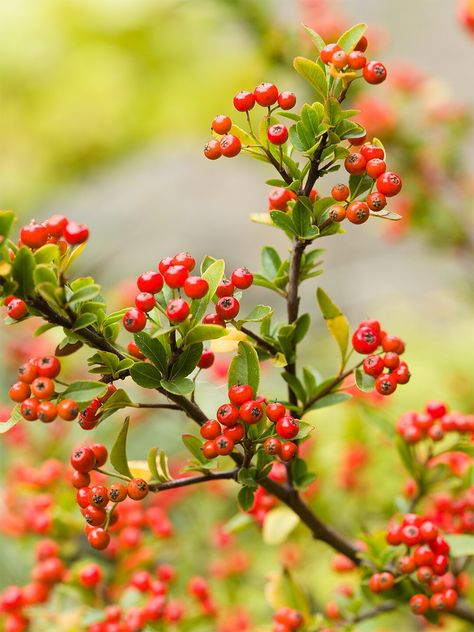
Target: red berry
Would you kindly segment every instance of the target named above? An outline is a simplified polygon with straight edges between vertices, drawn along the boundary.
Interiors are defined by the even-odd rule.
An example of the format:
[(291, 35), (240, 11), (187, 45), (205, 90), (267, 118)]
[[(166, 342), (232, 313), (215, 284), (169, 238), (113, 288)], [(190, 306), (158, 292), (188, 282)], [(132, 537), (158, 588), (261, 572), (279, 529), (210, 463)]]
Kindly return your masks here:
[(387, 73), (385, 66), (381, 62), (377, 61), (369, 61), (363, 70), (363, 76), (366, 82), (370, 84), (377, 84), (381, 83), (386, 79)]
[(95, 586), (101, 582), (103, 577), (102, 573), (102, 569), (96, 563), (91, 563), (84, 567), (80, 570), (78, 579), (82, 586), (89, 588)]
[(45, 356), (37, 359), (36, 364), (39, 376), (54, 379), (59, 375), (61, 369), (61, 365), (60, 361), (57, 357), (53, 356)]
[(402, 541), (402, 531), (400, 525), (394, 525), (389, 528), (387, 532), (386, 539), (387, 543), (393, 546), (398, 546)]
[(337, 201), (346, 201), (349, 196), (350, 192), (348, 187), (344, 184), (336, 184), (331, 190), (331, 196)]
[(63, 234), (65, 226), (67, 225), (69, 220), (63, 215), (58, 214), (51, 217), (44, 222), (44, 225), (47, 227), (49, 235), (60, 238)]
[(211, 124), (212, 130), (221, 135), (227, 134), (230, 130), (232, 126), (232, 122), (230, 117), (225, 115), (217, 115), (213, 120)]
[(394, 576), (389, 572), (383, 572), (380, 574), (379, 581), (380, 589), (381, 591), (385, 591), (389, 590), (393, 587), (394, 583)]
[(359, 353), (368, 355), (374, 352), (379, 345), (380, 341), (378, 333), (370, 327), (362, 326), (355, 331), (352, 338), (352, 343), (355, 350)]
[(103, 466), (106, 462), (108, 457), (108, 453), (107, 449), (104, 444), (98, 443), (93, 443), (90, 447), (94, 454), (96, 461), (96, 466), (99, 467)]
[(220, 423), (216, 420), (208, 420), (201, 426), (200, 431), (201, 436), (205, 439), (210, 440), (214, 439), (222, 433), (221, 427)]
[(383, 360), (384, 364), (388, 369), (392, 370), (397, 368), (400, 363), (400, 359), (398, 354), (394, 352), (388, 352), (384, 355)]
[(271, 191), (268, 198), (269, 202), (269, 208), (279, 210), (285, 210), (289, 201), (295, 197), (294, 193), (282, 187), (278, 187)]
[(346, 210), (346, 215), (350, 222), (356, 224), (360, 224), (364, 223), (369, 219), (370, 213), (368, 205), (364, 202), (360, 201), (354, 201), (349, 204)]
[(373, 192), (368, 195), (366, 202), (370, 210), (377, 212), (383, 210), (387, 204), (385, 196), (381, 193), (377, 192)]
[(228, 157), (235, 157), (240, 153), (241, 149), (241, 142), (235, 135), (229, 134), (222, 137), (220, 141), (220, 148), (223, 156)]
[(341, 222), (345, 219), (347, 215), (346, 208), (342, 206), (338, 205), (335, 205), (329, 208), (329, 219), (334, 222)]
[(377, 158), (369, 160), (366, 164), (366, 172), (371, 178), (376, 179), (386, 171), (386, 164), (384, 160)]
[(79, 490), (80, 488), (88, 487), (90, 483), (90, 474), (81, 472), (74, 470), (71, 474), (71, 481), (74, 487)]
[(73, 451), (71, 455), (70, 461), (72, 468), (80, 472), (87, 473), (93, 469), (96, 465), (96, 458), (94, 453), (92, 449), (88, 446), (84, 446)]
[(223, 297), (218, 300), (215, 307), (217, 315), (221, 317), (225, 321), (234, 319), (238, 315), (240, 307), (238, 300), (234, 297)]
[(267, 405), (266, 410), (266, 414), (269, 420), (275, 422), (286, 414), (286, 409), (284, 405), (280, 403), (276, 402), (272, 402)]
[(60, 418), (66, 421), (71, 421), (75, 419), (79, 413), (79, 408), (77, 402), (73, 400), (69, 399), (64, 399), (57, 404), (57, 412)]
[(136, 341), (129, 341), (127, 345), (127, 349), (129, 354), (139, 359), (145, 359), (146, 356), (141, 352), (138, 346), (135, 342)]
[(38, 413), (39, 401), (35, 398), (26, 398), (21, 404), (20, 408), (20, 412), (23, 418), (29, 421), (35, 421), (38, 417)]
[(88, 541), (92, 548), (99, 550), (102, 550), (106, 548), (110, 542), (110, 535), (102, 528), (98, 527), (91, 530), (88, 535)]
[(31, 384), (38, 375), (38, 369), (36, 363), (31, 360), (21, 365), (18, 371), (18, 380), (26, 383)]
[(393, 172), (387, 171), (378, 177), (376, 183), (377, 190), (381, 193), (388, 197), (394, 196), (398, 194), (402, 187), (402, 183), (401, 179), (397, 174)]
[(238, 384), (231, 387), (228, 392), (229, 401), (236, 406), (239, 406), (249, 400), (252, 400), (254, 396), (253, 390), (251, 386), (247, 384)]
[(38, 419), (43, 423), (49, 423), (55, 420), (57, 416), (57, 407), (55, 403), (50, 401), (42, 401), (38, 406)]
[(266, 439), (263, 445), (263, 448), (267, 454), (274, 456), (279, 456), (281, 452), (281, 442), (278, 438), (274, 437), (270, 437)]
[(347, 55), (347, 63), (350, 68), (356, 70), (363, 69), (367, 62), (367, 58), (361, 51), (355, 50)]
[(201, 357), (197, 365), (200, 369), (207, 369), (211, 367), (214, 363), (215, 357), (214, 353), (210, 350), (204, 350), (201, 355)]
[(336, 43), (332, 43), (327, 45), (322, 49), (320, 53), (320, 57), (324, 64), (328, 64), (331, 62), (333, 54), (338, 51), (341, 50), (340, 46)]
[(108, 495), (108, 491), (106, 487), (102, 485), (96, 485), (91, 488), (90, 493), (90, 504), (91, 504), (97, 507), (105, 507), (108, 503), (109, 500)]
[(365, 171), (366, 164), (366, 160), (362, 153), (354, 152), (348, 155), (345, 159), (344, 164), (345, 169), (352, 175), (362, 175)]
[(398, 384), (396, 377), (392, 374), (381, 374), (376, 380), (375, 384), (375, 388), (380, 394), (385, 395), (389, 395), (393, 393), (396, 389)]
[(148, 312), (152, 310), (156, 305), (156, 301), (154, 295), (150, 293), (146, 292), (140, 292), (135, 298), (135, 304), (138, 309), (144, 312)]
[(423, 542), (430, 542), (436, 539), (438, 534), (438, 530), (436, 526), (430, 521), (425, 521), (420, 527), (420, 532)]
[(54, 394), (55, 390), (55, 386), (53, 380), (47, 377), (38, 377), (33, 381), (31, 385), (31, 389), (32, 395), (39, 399), (50, 399)]
[(260, 106), (264, 107), (268, 107), (276, 103), (278, 98), (278, 91), (277, 87), (273, 84), (269, 83), (261, 83), (255, 88), (254, 93), (255, 100)]
[(384, 159), (385, 156), (383, 148), (373, 144), (367, 143), (362, 145), (360, 149), (360, 153), (362, 154), (367, 161), (374, 159)]
[(257, 423), (262, 419), (263, 415), (263, 407), (261, 403), (256, 400), (249, 400), (242, 404), (239, 410), (239, 416), (245, 423), (249, 424), (253, 424)]
[(339, 50), (334, 52), (331, 58), (331, 62), (334, 67), (334, 68), (339, 69), (339, 70), (344, 68), (347, 64), (347, 56), (346, 54), (343, 50)]
[(364, 359), (363, 364), (363, 369), (365, 373), (374, 377), (378, 377), (383, 371), (385, 367), (383, 359), (378, 355), (371, 355)]
[(163, 276), (166, 283), (170, 288), (178, 288), (183, 287), (184, 283), (189, 275), (189, 272), (186, 266), (182, 265), (173, 265), (168, 267)]
[(203, 445), (202, 450), (204, 457), (208, 459), (212, 459), (216, 457), (218, 454), (217, 450), (217, 446), (215, 440), (207, 440)]
[(235, 290), (235, 288), (233, 284), (230, 280), (226, 279), (222, 279), (219, 283), (214, 294), (220, 298), (227, 296), (232, 296)]
[(299, 424), (297, 420), (290, 416), (284, 416), (277, 420), (275, 427), (277, 434), (284, 439), (292, 439), (296, 437), (299, 431)]
[(356, 45), (354, 50), (362, 52), (366, 52), (364, 51), (366, 50), (368, 45), (368, 41), (366, 37), (364, 36), (362, 36), (359, 41)]
[(127, 486), (127, 492), (129, 497), (133, 500), (140, 500), (146, 497), (148, 493), (149, 489), (148, 485), (145, 480), (138, 478), (130, 480)]
[(171, 322), (181, 322), (185, 320), (188, 316), (190, 312), (190, 308), (188, 303), (183, 299), (173, 299), (168, 302), (167, 306), (166, 311), (168, 318)]
[(411, 597), (409, 603), (410, 608), (413, 613), (417, 615), (422, 615), (429, 609), (430, 605), (430, 600), (426, 595), (422, 594), (416, 594)]
[(297, 452), (298, 448), (296, 444), (291, 441), (287, 441), (283, 443), (282, 442), (280, 452), (280, 457), (283, 461), (287, 462), (293, 459)]
[(387, 335), (384, 335), (381, 342), (383, 350), (386, 352), (395, 352), (401, 355), (404, 351), (405, 347), (403, 341), (399, 337)]
[(20, 403), (31, 396), (31, 390), (29, 384), (20, 381), (15, 383), (10, 387), (9, 392), (9, 396), (12, 401)]
[(295, 106), (296, 102), (296, 96), (293, 92), (287, 91), (282, 91), (278, 96), (278, 103), (281, 109), (286, 110), (290, 110)]
[(216, 415), (218, 420), (222, 425), (230, 427), (231, 426), (236, 425), (239, 419), (239, 410), (232, 404), (222, 404), (218, 409)]
[(447, 414), (447, 407), (445, 403), (437, 401), (430, 401), (426, 406), (426, 411), (432, 418), (437, 419), (442, 417)]
[(406, 524), (408, 525), (403, 526), (401, 532), (401, 538), (403, 543), (410, 547), (419, 544), (421, 540), (421, 537), (419, 529), (416, 525), (410, 524)]
[(245, 430), (241, 423), (234, 426), (224, 428), (223, 434), (232, 440), (234, 444), (242, 440), (245, 435)]
[(123, 319), (123, 324), (126, 330), (130, 332), (138, 332), (144, 329), (146, 325), (147, 321), (146, 313), (139, 309), (135, 308), (131, 308), (124, 314)]
[(234, 443), (231, 438), (223, 434), (218, 436), (215, 440), (216, 450), (218, 455), (228, 455), (233, 451), (234, 447)]
[(9, 302), (7, 306), (7, 313), (9, 317), (15, 320), (20, 320), (25, 317), (28, 313), (27, 307), (23, 300), (16, 298), (12, 298)]
[(425, 545), (420, 545), (415, 549), (413, 553), (413, 557), (414, 561), (417, 566), (421, 566), (430, 565), (433, 560), (435, 556), (433, 552), (429, 546)]
[(267, 136), (269, 141), (273, 144), (278, 145), (282, 145), (287, 141), (288, 137), (288, 130), (286, 126), (281, 124), (275, 124), (270, 126), (267, 132)]
[(435, 574), (438, 575), (443, 575), (446, 573), (449, 561), (447, 556), (443, 554), (436, 554), (436, 555), (431, 565)]
[(82, 224), (78, 224), (74, 222), (69, 222), (64, 228), (63, 235), (68, 244), (73, 245), (78, 245), (84, 242), (88, 239), (89, 235), (89, 230), (87, 226)]
[(22, 243), (30, 248), (37, 249), (46, 244), (49, 233), (48, 228), (43, 224), (36, 223), (34, 220), (22, 228), (20, 234), (20, 238)]
[(253, 274), (245, 267), (241, 267), (233, 271), (231, 277), (232, 282), (235, 287), (242, 290), (248, 289), (253, 283)]
[(204, 297), (207, 293), (209, 289), (208, 282), (204, 278), (197, 276), (190, 276), (185, 280), (183, 288), (186, 295), (193, 299), (199, 299)]
[(195, 268), (196, 262), (193, 256), (188, 252), (180, 252), (175, 255), (172, 259), (172, 264), (176, 266), (179, 265), (184, 266), (190, 272)]
[(410, 574), (415, 571), (416, 566), (413, 557), (406, 555), (399, 558), (396, 563), (397, 570), (403, 574)]
[(250, 110), (254, 107), (255, 103), (255, 97), (253, 93), (246, 91), (239, 91), (235, 96), (233, 100), (233, 104), (236, 110), (242, 112), (246, 112)]
[(159, 272), (150, 271), (142, 273), (138, 278), (137, 281), (137, 286), (140, 292), (144, 292), (148, 293), (155, 294), (161, 291), (163, 287), (163, 276)]
[(207, 324), (211, 324), (218, 325), (224, 327), (225, 327), (225, 321), (219, 316), (215, 313), (211, 313), (204, 316), (202, 320), (202, 323)]
[(211, 160), (216, 160), (221, 157), (222, 154), (219, 141), (215, 139), (212, 139), (206, 143), (204, 147), (203, 154), (204, 152), (205, 157)]

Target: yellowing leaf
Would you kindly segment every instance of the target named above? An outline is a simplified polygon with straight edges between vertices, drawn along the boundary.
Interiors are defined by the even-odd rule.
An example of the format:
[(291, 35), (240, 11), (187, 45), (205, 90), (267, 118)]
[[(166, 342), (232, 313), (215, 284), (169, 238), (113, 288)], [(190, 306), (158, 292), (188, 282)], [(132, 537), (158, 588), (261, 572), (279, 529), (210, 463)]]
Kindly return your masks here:
[(299, 522), (299, 518), (292, 510), (285, 506), (281, 506), (271, 510), (267, 514), (264, 521), (262, 535), (265, 543), (271, 545), (278, 545), (284, 542)]
[(129, 468), (131, 473), (134, 478), (140, 478), (146, 481), (150, 481), (152, 477), (149, 470), (147, 461), (141, 460), (133, 460), (128, 462)]
[(233, 353), (237, 351), (238, 347), (238, 343), (241, 341), (245, 341), (247, 338), (246, 334), (234, 328), (228, 328), (226, 335), (220, 338), (211, 341), (211, 350), (215, 353)]
[(336, 341), (340, 348), (342, 357), (346, 357), (345, 356), (347, 349), (349, 338), (349, 324), (347, 318), (342, 314), (334, 318), (326, 320), (326, 324), (330, 333)]
[(286, 367), (288, 363), (283, 353), (279, 352), (276, 355), (271, 358), (271, 363), (277, 368), (281, 368)]
[(266, 213), (254, 213), (250, 214), (250, 220), (256, 223), (272, 226), (273, 226), (273, 222), (271, 217), (269, 213), (265, 212)]

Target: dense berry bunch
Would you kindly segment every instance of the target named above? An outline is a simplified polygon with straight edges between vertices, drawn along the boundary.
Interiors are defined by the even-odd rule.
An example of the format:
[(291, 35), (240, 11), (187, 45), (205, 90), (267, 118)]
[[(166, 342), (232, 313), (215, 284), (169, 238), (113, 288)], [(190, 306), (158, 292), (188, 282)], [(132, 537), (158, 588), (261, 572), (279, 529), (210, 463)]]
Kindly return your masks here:
[[(267, 454), (286, 462), (292, 460), (297, 452), (297, 445), (291, 440), (297, 437), (300, 428), (299, 421), (290, 415), (284, 405), (277, 402), (268, 403), (263, 397), (256, 397), (251, 386), (247, 384), (233, 385), (228, 392), (229, 401), (221, 404), (217, 410), (216, 419), (208, 420), (201, 428), (201, 436), (206, 440), (202, 447), (203, 455), (209, 459), (230, 454), (233, 450), (235, 445), (252, 439), (249, 435), (249, 427), (260, 423), (258, 435), (255, 439), (258, 443), (263, 443), (263, 448)], [(266, 426), (266, 421), (272, 422)]]
[(469, 435), (474, 432), (474, 415), (465, 415), (458, 412), (449, 413), (446, 404), (442, 402), (432, 401), (427, 404), (423, 412), (410, 411), (403, 414), (396, 423), (396, 431), (404, 440), (407, 444), (415, 444), (426, 439), (435, 442), (441, 441), (447, 434), (454, 433)]
[(456, 589), (456, 581), (454, 577), (449, 571), (449, 544), (439, 533), (438, 527), (428, 518), (414, 514), (406, 514), (399, 524), (395, 523), (389, 528), (386, 538), (388, 544), (396, 547), (403, 545), (406, 549), (400, 556), (394, 559), (394, 570), (372, 575), (369, 582), (369, 586), (372, 592), (381, 592), (392, 588), (396, 579), (409, 578), (412, 589), (420, 590), (410, 598), (410, 608), (416, 614), (422, 615), (429, 609), (437, 611), (450, 611), (456, 604), (458, 595)]
[(433, 500), (432, 505), (426, 512), (429, 513), (431, 520), (435, 523), (447, 533), (461, 533), (474, 534), (474, 485), (469, 488), (456, 493), (443, 492), (436, 495)]
[(290, 632), (301, 629), (304, 623), (304, 618), (301, 612), (292, 608), (284, 607), (276, 611), (273, 618), (274, 622), (272, 632)]
[(80, 413), (78, 421), (83, 430), (92, 430), (98, 425), (101, 419), (101, 408), (117, 390), (114, 384), (111, 383), (107, 385), (107, 389), (104, 395), (93, 399)]
[(383, 395), (389, 395), (394, 392), (399, 384), (405, 384), (411, 379), (407, 364), (399, 358), (405, 352), (405, 344), (399, 337), (390, 335), (381, 329), (379, 321), (374, 320), (361, 322), (352, 337), (352, 344), (355, 351), (367, 356), (362, 363), (362, 371), (375, 380), (374, 384), (377, 392)]
[(60, 360), (56, 356), (32, 357), (18, 369), (18, 381), (11, 386), (9, 392), (10, 399), (20, 405), (21, 416), (28, 421), (34, 421), (38, 419), (44, 423), (50, 423), (58, 417), (66, 421), (71, 421), (77, 418), (79, 411), (79, 407), (76, 401), (62, 396), (56, 392), (55, 378), (59, 375), (61, 368)]
[[(367, 83), (372, 84), (379, 84), (386, 80), (387, 74), (385, 66), (380, 61), (368, 61), (364, 53), (368, 46), (368, 39), (363, 35), (352, 52), (346, 54), (338, 43), (332, 43), (325, 46), (321, 51), (320, 58), (323, 63), (330, 66), (330, 71), (332, 76), (343, 79), (352, 79), (358, 76), (362, 76)], [(362, 71), (360, 75), (357, 72)]]
[[(234, 108), (239, 112), (245, 112), (247, 116), (256, 104), (267, 109), (269, 119), (273, 112), (279, 109), (284, 110), (291, 110), (296, 105), (296, 96), (291, 92), (287, 91), (279, 92), (278, 88), (272, 83), (261, 83), (253, 92), (245, 91), (238, 92), (233, 99)], [(230, 117), (226, 115), (217, 115), (211, 123), (211, 129), (215, 137), (204, 146), (204, 154), (208, 159), (215, 160), (222, 156), (233, 157), (239, 154), (243, 146), (238, 136), (239, 130), (234, 126)], [(283, 145), (288, 140), (288, 128), (283, 124), (270, 121), (267, 130), (267, 142), (277, 146)]]
[(65, 252), (68, 246), (76, 246), (87, 241), (89, 234), (89, 230), (87, 226), (71, 221), (66, 217), (62, 215), (55, 215), (41, 223), (38, 223), (34, 220), (21, 228), (18, 244), (19, 249), (23, 245), (33, 250), (36, 250), (47, 244), (58, 244), (61, 254)]

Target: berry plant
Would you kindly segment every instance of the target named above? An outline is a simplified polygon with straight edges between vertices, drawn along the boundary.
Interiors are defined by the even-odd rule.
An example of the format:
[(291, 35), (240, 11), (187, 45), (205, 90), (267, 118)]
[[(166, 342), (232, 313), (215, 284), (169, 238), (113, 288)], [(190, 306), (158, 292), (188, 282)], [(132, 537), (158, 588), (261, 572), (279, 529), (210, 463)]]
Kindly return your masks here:
[[(409, 626), (423, 621), (441, 625), (447, 616), (474, 624), (474, 612), (464, 600), (466, 571), (473, 548), (472, 417), (448, 412), (445, 403), (429, 402), (424, 413), (408, 412), (397, 422), (394, 441), (410, 477), (408, 505), (398, 508), (387, 528), (346, 535), (321, 519), (306, 496), (317, 475), (309, 469), (304, 453), (315, 428), (315, 411), (350, 400), (356, 388), (360, 397), (387, 397), (410, 380), (404, 341), (373, 319), (358, 323), (352, 333), (346, 315), (314, 280), (321, 274), (322, 253), (318, 242), (373, 219), (396, 221), (401, 217), (389, 207), (402, 188), (402, 177), (390, 169), (390, 160), (379, 138), (368, 138), (366, 129), (353, 119), (359, 113), (344, 104), (354, 82), (376, 85), (384, 82), (388, 70), (380, 61), (367, 59), (366, 25), (357, 24), (328, 46), (311, 28), (306, 30), (315, 47), (313, 58), (296, 57), (293, 68), (309, 85), (315, 99), (297, 108), (296, 95), (269, 82), (239, 92), (232, 101), (239, 125), (227, 114), (214, 117), (204, 155), (211, 160), (245, 154), (266, 163), (275, 172), (269, 181), (268, 212), (251, 215), (253, 221), (282, 232), (288, 239), (288, 254), (268, 245), (262, 249), (260, 272), (241, 267), (227, 271), (225, 261), (208, 256), (198, 263), (190, 252), (168, 253), (136, 279), (135, 305), (109, 313), (100, 285), (91, 277), (74, 278), (71, 269), (90, 238), (88, 228), (59, 215), (21, 227), (18, 241), (11, 238), (15, 217), (9, 210), (0, 214), (0, 282), (7, 323), (42, 318), (36, 336), (58, 328), (64, 335), (54, 354), (32, 357), (18, 368), (18, 375), (8, 394), (15, 405), (10, 419), (1, 425), (2, 432), (25, 423), (75, 422), (86, 432), (125, 416), (113, 446), (84, 439), (71, 453), (68, 494), (74, 495), (89, 547), (105, 556), (140, 548), (142, 532), (163, 538), (173, 530), (160, 499), (178, 489), (233, 480), (239, 509), (268, 534), (301, 523), (312, 537), (335, 550), (334, 569), (358, 572), (359, 588), (320, 608), (310, 599), (294, 599), (296, 583), (287, 575), (291, 587), (275, 605), (272, 632), (350, 630), (360, 622), (397, 610)], [(5, 631), (35, 630), (35, 608), (53, 599), (60, 585), (74, 582), (86, 591), (97, 587), (92, 618), (74, 628), (94, 632), (182, 629), (212, 630), (216, 608), (206, 578), (191, 577), (187, 590), (199, 607), (200, 623), (187, 619), (181, 604), (168, 597), (174, 569), (159, 566), (157, 580), (147, 570), (138, 571), (122, 583), (106, 585), (100, 563), (92, 562), (71, 573), (58, 543), (44, 540), (39, 544), (29, 586), (10, 586), (0, 596)], [(190, 457), (172, 477), (165, 452), (153, 446), (138, 464), (129, 458), (130, 409), (145, 409), (159, 417), (184, 414), (197, 426), (193, 435), (176, 428)], [(314, 364), (302, 366), (300, 349), (310, 332), (312, 316), (299, 310), (302, 284), (316, 294), (316, 303), (336, 346), (337, 369), (324, 377)], [(216, 340), (227, 341), (235, 351), (227, 373), (228, 391), (214, 411), (201, 404), (202, 373), (213, 367)], [(61, 358), (87, 351), (87, 376), (72, 382), (64, 378)], [(286, 322), (278, 322), (272, 306), (252, 303), (253, 286), (259, 286), (286, 306)], [(281, 376), (283, 387), (277, 398), (260, 390), (261, 364)], [(47, 502), (34, 520), (28, 518), (31, 504), (16, 509), (25, 519), (24, 528), (41, 533), (50, 519)], [(59, 483), (66, 473), (57, 467), (47, 475), (47, 485)], [(140, 596), (132, 606), (120, 597), (131, 585)], [(326, 175), (338, 172), (339, 184), (328, 185)], [(126, 556), (122, 554), (120, 572), (125, 574)]]

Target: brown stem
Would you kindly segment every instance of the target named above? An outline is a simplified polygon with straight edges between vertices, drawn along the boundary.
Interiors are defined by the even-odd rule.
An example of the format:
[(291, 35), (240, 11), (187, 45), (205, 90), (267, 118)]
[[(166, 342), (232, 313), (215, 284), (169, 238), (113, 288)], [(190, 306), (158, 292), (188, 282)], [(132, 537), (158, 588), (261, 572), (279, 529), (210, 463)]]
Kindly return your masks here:
[(133, 406), (134, 407), (141, 409), (160, 409), (177, 410), (181, 410), (181, 409), (178, 405), (174, 404), (165, 404), (159, 403), (155, 404), (151, 403), (134, 403)]
[(263, 349), (272, 355), (276, 355), (278, 353), (278, 349), (273, 345), (265, 340), (257, 334), (251, 330), (244, 326), (236, 326), (237, 328), (251, 338)]
[(207, 474), (187, 477), (159, 483), (154, 483), (149, 485), (149, 490), (153, 492), (159, 492), (202, 483), (217, 480), (236, 479), (239, 469), (237, 467), (231, 470), (218, 472), (210, 472)]
[(354, 367), (350, 368), (343, 372), (338, 374), (330, 383), (315, 396), (308, 401), (303, 408), (302, 413), (307, 411), (318, 401), (323, 397), (329, 394), (334, 388), (340, 384), (359, 367), (362, 363), (362, 361)]

